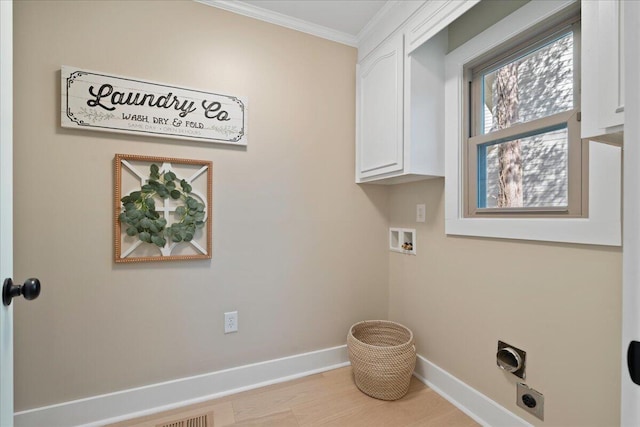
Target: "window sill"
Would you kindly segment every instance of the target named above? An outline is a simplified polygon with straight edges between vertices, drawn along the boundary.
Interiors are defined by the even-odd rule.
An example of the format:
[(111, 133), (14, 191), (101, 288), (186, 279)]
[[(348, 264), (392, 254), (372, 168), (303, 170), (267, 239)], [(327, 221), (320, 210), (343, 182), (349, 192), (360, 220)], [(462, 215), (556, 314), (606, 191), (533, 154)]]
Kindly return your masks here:
[(459, 215), (461, 203), (458, 198), (457, 188), (452, 188), (445, 179), (446, 209), (445, 230), (447, 234), (484, 237), (571, 243), (616, 246), (621, 246), (621, 148), (592, 141), (589, 148), (589, 218), (521, 218), (463, 218)]

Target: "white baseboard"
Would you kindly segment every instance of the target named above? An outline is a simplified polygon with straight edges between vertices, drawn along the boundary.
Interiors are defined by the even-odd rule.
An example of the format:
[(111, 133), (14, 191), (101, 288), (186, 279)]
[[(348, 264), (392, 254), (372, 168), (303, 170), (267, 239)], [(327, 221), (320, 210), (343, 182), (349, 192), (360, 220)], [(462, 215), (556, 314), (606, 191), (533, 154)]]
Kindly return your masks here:
[(14, 419), (15, 427), (36, 427), (97, 426), (169, 410), (272, 384), (278, 383), (349, 365), (346, 345), (311, 352), (180, 379), (82, 399), (16, 413)]
[[(268, 385), (286, 381), (349, 365), (346, 345), (326, 349), (175, 380), (24, 411), (16, 413), (14, 419), (15, 427), (61, 427), (74, 426), (93, 427), (165, 411)], [(418, 354), (414, 375), (420, 380), (483, 426), (533, 427), (530, 424)]]
[(417, 378), (481, 425), (493, 427), (533, 427), (530, 423), (512, 413), (497, 403), (423, 357), (418, 355), (414, 374)]

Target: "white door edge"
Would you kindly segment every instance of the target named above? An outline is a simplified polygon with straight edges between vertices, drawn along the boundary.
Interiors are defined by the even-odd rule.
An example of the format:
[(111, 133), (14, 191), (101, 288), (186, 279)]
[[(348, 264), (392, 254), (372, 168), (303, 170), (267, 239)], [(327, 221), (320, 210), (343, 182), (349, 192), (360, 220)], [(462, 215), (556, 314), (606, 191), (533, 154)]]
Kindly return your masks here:
[[(0, 70), (0, 244), (0, 284), (13, 273), (13, 217), (12, 213), (13, 171), (13, 135), (12, 131), (13, 113), (13, 81), (12, 77), (13, 69), (13, 1), (0, 1)], [(0, 303), (0, 427), (13, 427), (13, 339), (12, 306), (6, 307)]]
[(627, 361), (628, 344), (633, 340), (640, 340), (640, 270), (638, 266), (640, 262), (640, 184), (640, 112), (640, 83), (637, 77), (640, 72), (640, 47), (637, 42), (640, 38), (640, 3), (628, 0), (625, 4), (624, 30), (625, 48), (625, 75), (629, 77), (625, 83), (625, 91), (626, 103), (625, 107), (624, 164), (623, 264), (622, 344), (621, 401), (621, 427), (640, 426), (640, 386), (631, 381)]

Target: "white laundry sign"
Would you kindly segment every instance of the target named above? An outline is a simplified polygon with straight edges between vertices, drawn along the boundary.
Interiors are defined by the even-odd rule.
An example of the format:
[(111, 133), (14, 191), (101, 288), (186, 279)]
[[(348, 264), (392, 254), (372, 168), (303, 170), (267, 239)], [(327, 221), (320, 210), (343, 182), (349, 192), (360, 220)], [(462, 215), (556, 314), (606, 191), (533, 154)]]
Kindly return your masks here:
[(164, 137), (241, 145), (247, 145), (246, 113), (247, 101), (239, 97), (189, 89), (130, 78), (83, 70), (62, 65), (61, 69), (62, 83), (62, 106), (61, 123), (63, 127), (87, 129), (132, 134), (145, 134)]

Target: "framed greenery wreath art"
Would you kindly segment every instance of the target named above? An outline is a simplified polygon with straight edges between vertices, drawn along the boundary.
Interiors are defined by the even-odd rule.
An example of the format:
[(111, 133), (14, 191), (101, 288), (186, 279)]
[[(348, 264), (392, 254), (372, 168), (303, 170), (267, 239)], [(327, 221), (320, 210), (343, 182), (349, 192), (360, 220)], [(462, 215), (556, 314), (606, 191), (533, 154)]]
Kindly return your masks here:
[(159, 157), (117, 154), (115, 158), (115, 196), (114, 201), (115, 263), (131, 262), (200, 259), (211, 259), (211, 213), (212, 163), (206, 161)]

